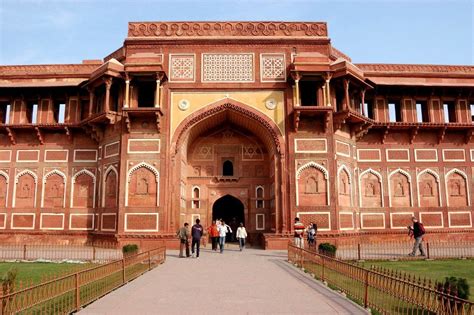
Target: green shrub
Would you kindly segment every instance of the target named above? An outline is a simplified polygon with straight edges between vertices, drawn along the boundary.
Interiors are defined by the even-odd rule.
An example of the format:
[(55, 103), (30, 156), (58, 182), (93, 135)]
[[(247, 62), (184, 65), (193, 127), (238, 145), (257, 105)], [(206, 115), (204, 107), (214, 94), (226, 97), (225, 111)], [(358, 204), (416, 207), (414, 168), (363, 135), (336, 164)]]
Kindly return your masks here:
[(5, 293), (9, 292), (10, 293), (14, 292), (14, 288), (16, 279), (18, 272), (17, 268), (12, 268), (6, 272), (0, 279), (0, 282)]
[(128, 245), (124, 245), (122, 249), (123, 254), (128, 255), (130, 255), (138, 253), (138, 245), (134, 244), (126, 244)]
[(470, 287), (465, 278), (450, 277), (446, 277), (444, 283), (439, 283), (438, 286), (438, 290), (444, 292), (448, 293), (449, 291), (450, 295), (456, 296), (462, 299), (468, 300), (470, 295)]
[(328, 243), (320, 243), (318, 247), (318, 252), (321, 254), (326, 255), (331, 257), (335, 257), (336, 252), (337, 248), (335, 245)]

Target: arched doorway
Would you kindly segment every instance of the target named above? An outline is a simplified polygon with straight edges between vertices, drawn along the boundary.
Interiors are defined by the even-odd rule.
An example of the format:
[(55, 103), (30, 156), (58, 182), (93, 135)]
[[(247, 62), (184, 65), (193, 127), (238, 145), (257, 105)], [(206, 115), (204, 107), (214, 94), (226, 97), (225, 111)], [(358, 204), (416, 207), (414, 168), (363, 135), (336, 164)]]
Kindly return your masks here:
[(227, 241), (235, 241), (235, 233), (237, 228), (240, 223), (245, 223), (244, 206), (240, 200), (230, 195), (225, 195), (214, 202), (212, 209), (212, 219), (215, 220), (221, 219), (225, 221), (225, 223), (229, 225), (233, 231), (232, 236), (228, 234)]

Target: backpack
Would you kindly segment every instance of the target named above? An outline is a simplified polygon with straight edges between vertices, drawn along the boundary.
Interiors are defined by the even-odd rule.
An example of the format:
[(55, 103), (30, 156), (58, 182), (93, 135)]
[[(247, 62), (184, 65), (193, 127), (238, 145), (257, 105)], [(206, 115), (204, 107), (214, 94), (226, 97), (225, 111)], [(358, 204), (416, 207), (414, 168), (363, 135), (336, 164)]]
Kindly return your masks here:
[(426, 233), (424, 226), (422, 223), (419, 223), (420, 234), (423, 235)]
[(310, 240), (314, 240), (315, 238), (315, 234), (316, 234), (314, 229), (310, 229), (308, 233), (308, 239)]

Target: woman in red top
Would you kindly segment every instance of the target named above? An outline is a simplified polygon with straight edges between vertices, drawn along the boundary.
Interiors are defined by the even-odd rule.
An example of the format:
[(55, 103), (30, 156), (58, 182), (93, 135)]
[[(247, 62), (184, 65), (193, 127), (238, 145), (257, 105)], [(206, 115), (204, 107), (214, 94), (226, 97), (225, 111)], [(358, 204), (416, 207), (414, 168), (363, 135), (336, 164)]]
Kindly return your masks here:
[(213, 220), (212, 223), (212, 225), (208, 227), (208, 233), (211, 239), (212, 245), (212, 250), (217, 251), (217, 246), (219, 238), (219, 232), (215, 220)]

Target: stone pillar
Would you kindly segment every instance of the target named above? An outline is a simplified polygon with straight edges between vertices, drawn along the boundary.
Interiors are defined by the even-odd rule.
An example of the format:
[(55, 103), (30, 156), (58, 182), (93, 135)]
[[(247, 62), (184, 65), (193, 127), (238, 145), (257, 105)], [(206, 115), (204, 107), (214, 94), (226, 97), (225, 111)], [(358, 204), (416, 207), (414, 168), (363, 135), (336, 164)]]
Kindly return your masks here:
[(90, 117), (92, 116), (94, 100), (94, 90), (91, 86), (89, 89), (89, 102), (88, 117)]
[(124, 104), (124, 108), (128, 108), (129, 107), (129, 103), (130, 87), (130, 78), (127, 72), (125, 75), (125, 95)]
[(155, 102), (154, 107), (156, 108), (160, 108), (160, 92), (161, 78), (160, 73), (157, 73), (156, 85), (155, 96)]
[(299, 106), (301, 105), (300, 102), (299, 84), (299, 78), (295, 80), (295, 84), (296, 96), (296, 102), (295, 106)]
[(345, 109), (350, 109), (351, 106), (350, 105), (349, 87), (349, 81), (348, 79), (344, 79), (343, 82), (344, 86), (345, 104)]
[(363, 116), (367, 116), (367, 112), (366, 114), (364, 103), (365, 105), (365, 94), (366, 90), (367, 89), (363, 88), (361, 90), (361, 108), (362, 106), (361, 111)]
[(112, 84), (112, 78), (106, 78), (104, 80), (106, 87), (105, 102), (103, 111), (106, 112), (111, 110), (110, 101), (110, 91)]
[(332, 106), (331, 101), (330, 87), (330, 83), (331, 77), (332, 77), (330, 73), (327, 73), (325, 77), (324, 76), (325, 82), (326, 90), (325, 88), (326, 96), (326, 100), (325, 104), (330, 107)]

